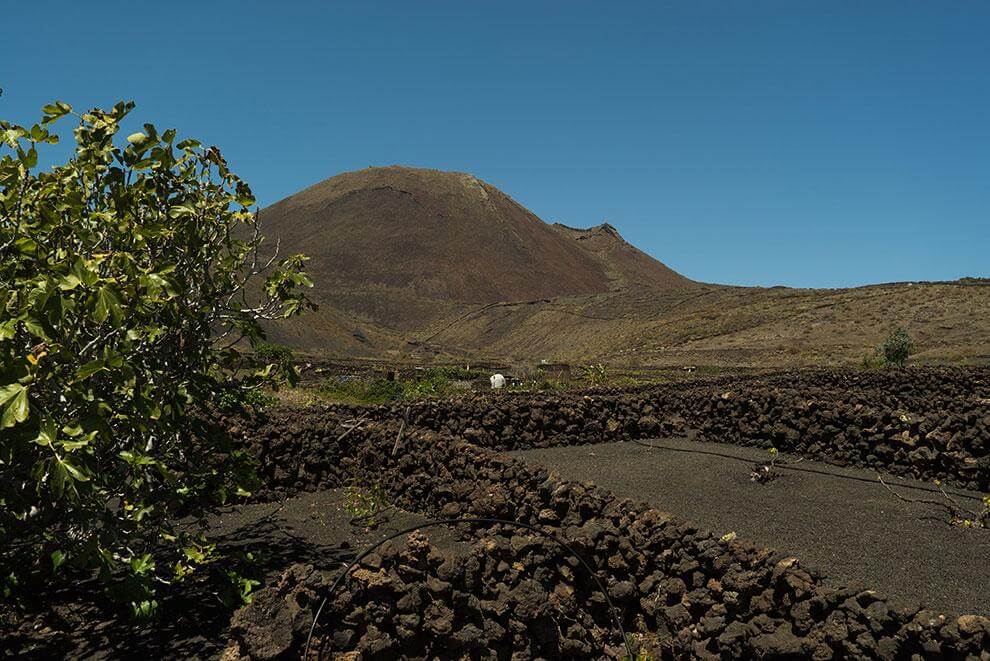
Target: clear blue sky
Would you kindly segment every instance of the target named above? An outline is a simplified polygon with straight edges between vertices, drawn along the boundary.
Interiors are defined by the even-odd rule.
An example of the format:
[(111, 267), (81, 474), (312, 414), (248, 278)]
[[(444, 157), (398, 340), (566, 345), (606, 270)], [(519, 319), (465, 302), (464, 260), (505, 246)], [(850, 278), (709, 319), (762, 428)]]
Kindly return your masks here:
[(805, 286), (844, 286), (883, 281), (990, 276), (990, 1), (804, 2), (291, 2), (4, 2), (0, 30), (0, 118), (31, 122), (43, 104), (57, 98), (85, 108), (133, 98), (136, 117), (218, 145), (265, 205), (341, 171), (395, 163), (470, 172), (496, 185), (548, 221), (584, 227), (609, 220), (634, 244), (691, 277), (711, 282)]

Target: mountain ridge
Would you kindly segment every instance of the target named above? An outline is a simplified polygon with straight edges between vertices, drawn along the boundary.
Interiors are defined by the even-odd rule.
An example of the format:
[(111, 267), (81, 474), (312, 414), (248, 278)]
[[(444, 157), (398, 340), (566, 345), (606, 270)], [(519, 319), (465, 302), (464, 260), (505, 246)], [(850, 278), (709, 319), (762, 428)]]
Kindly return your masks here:
[(366, 358), (483, 357), (518, 360), (549, 359), (571, 361), (604, 358), (636, 364), (716, 364), (749, 365), (838, 364), (858, 361), (896, 325), (907, 327), (926, 360), (990, 360), (990, 329), (978, 320), (990, 318), (990, 289), (958, 283), (894, 284), (847, 289), (808, 289), (745, 287), (701, 283), (689, 279), (627, 242), (611, 222), (580, 229), (560, 223), (548, 224), (499, 189), (471, 174), (391, 166), (344, 173), (313, 185), (260, 211), (266, 236), (279, 238), (285, 253), (306, 252), (319, 312), (268, 327), (272, 338), (312, 352)]

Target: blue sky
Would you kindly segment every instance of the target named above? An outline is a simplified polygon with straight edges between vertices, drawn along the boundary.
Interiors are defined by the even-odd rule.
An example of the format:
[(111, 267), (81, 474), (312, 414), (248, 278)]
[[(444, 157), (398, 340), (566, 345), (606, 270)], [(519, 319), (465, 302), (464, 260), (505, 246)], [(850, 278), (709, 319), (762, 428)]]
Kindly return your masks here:
[(0, 52), (0, 118), (33, 122), (43, 104), (58, 98), (79, 107), (106, 106), (123, 97), (138, 102), (134, 117), (218, 145), (265, 205), (339, 172), (375, 165), (400, 164), (471, 172), (499, 187), (546, 220), (584, 227), (609, 220), (634, 244), (690, 277), (711, 282), (825, 287), (990, 274), (990, 2), (785, 2), (168, 2), (5, 2)]

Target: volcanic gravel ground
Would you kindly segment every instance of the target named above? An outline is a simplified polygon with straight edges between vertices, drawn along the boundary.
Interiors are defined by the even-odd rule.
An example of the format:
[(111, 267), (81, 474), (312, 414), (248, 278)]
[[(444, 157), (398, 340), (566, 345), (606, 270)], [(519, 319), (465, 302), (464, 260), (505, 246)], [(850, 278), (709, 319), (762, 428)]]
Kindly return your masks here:
[[(22, 658), (214, 658), (221, 653), (230, 612), (220, 607), (214, 596), (190, 588), (180, 589), (173, 599), (164, 600), (162, 618), (152, 625), (140, 626), (103, 603), (95, 586), (81, 585), (78, 592), (64, 591), (45, 596), (47, 611), (39, 616), (19, 620), (11, 629), (7, 614), (0, 612), (0, 656), (7, 652)], [(394, 508), (383, 511), (372, 528), (352, 524), (344, 507), (346, 492), (341, 488), (311, 493), (304, 493), (283, 502), (264, 503), (228, 508), (210, 522), (207, 537), (226, 551), (242, 548), (253, 552), (267, 584), (272, 583), (292, 563), (309, 563), (321, 569), (336, 569), (352, 559), (365, 547), (403, 529), (425, 522), (424, 517)], [(450, 529), (435, 527), (424, 532), (438, 549), (461, 544)]]
[[(280, 503), (274, 502), (248, 505), (240, 508), (232, 508), (212, 521), (207, 536), (231, 540), (231, 547), (242, 546), (249, 550), (269, 546), (279, 549), (276, 575), (286, 566), (294, 562), (306, 562), (320, 568), (335, 568), (375, 542), (406, 528), (424, 523), (428, 520), (417, 514), (391, 507), (374, 516), (374, 525), (370, 527), (350, 523), (351, 516), (344, 509), (346, 494), (345, 489), (330, 489), (311, 493), (304, 493)], [(437, 548), (447, 548), (458, 544), (454, 532), (441, 526), (428, 528), (424, 533)], [(282, 538), (287, 543), (278, 543), (277, 537)]]
[[(721, 533), (737, 532), (738, 537), (797, 555), (805, 566), (815, 566), (833, 585), (858, 582), (887, 594), (894, 602), (919, 603), (947, 614), (990, 614), (990, 576), (986, 571), (990, 557), (990, 530), (964, 529), (948, 524), (946, 511), (936, 506), (901, 502), (878, 483), (875, 472), (838, 467), (806, 460), (793, 465), (796, 470), (780, 469), (778, 479), (768, 483), (751, 482), (750, 473), (755, 462), (765, 462), (770, 458), (766, 450), (678, 439), (644, 441), (670, 449), (650, 448), (631, 442), (517, 451), (510, 455), (546, 466), (568, 480), (591, 481), (621, 496), (637, 499)], [(885, 476), (885, 481), (906, 498), (943, 500), (930, 484)], [(969, 510), (982, 507), (980, 494), (953, 489), (948, 492)], [(797, 458), (781, 455), (780, 460), (792, 461)]]

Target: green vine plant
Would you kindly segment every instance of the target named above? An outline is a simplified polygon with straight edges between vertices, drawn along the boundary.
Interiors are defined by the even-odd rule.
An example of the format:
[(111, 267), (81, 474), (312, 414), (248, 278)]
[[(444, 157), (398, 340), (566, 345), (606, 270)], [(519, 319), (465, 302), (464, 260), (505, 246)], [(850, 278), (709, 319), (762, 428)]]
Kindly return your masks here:
[(764, 484), (769, 483), (777, 479), (780, 475), (779, 471), (776, 466), (779, 456), (779, 452), (776, 447), (769, 448), (769, 460), (764, 462), (755, 464), (750, 474), (750, 480)]
[(946, 512), (946, 521), (951, 525), (962, 528), (969, 528), (985, 530), (990, 528), (990, 494), (984, 495), (981, 500), (982, 508), (977, 510), (966, 508), (960, 505), (958, 501), (950, 496), (945, 490), (940, 479), (934, 479), (933, 483), (943, 500), (921, 499), (908, 498), (894, 491), (884, 480), (882, 476), (878, 474), (878, 480), (885, 489), (901, 501), (906, 503), (931, 505)]
[(780, 458), (780, 453), (776, 447), (772, 447), (768, 449), (769, 457), (767, 461), (754, 464), (753, 468), (750, 473), (750, 480), (764, 484), (771, 483), (780, 477), (782, 473), (779, 467), (799, 463), (804, 460), (804, 457), (799, 457), (795, 460), (785, 460)]
[[(253, 584), (228, 574), (237, 570), (199, 535), (200, 525), (176, 525), (185, 516), (201, 523), (212, 508), (249, 494), (255, 483), (252, 459), (213, 424), (207, 410), (220, 400), (237, 401), (297, 377), (288, 360), (258, 365), (238, 349), (264, 340), (263, 321), (296, 315), (312, 307), (302, 290), (313, 285), (303, 270), (303, 254), (278, 259), (277, 246), (263, 258), (261, 229), (251, 188), (231, 171), (219, 150), (148, 124), (122, 140), (117, 137), (135, 104), (127, 102), (79, 113), (61, 100), (44, 107), (41, 120), (29, 128), (0, 120), (0, 538), (0, 570), (4, 597), (30, 595), (36, 585), (75, 581), (96, 571), (108, 590), (143, 618), (153, 615), (160, 588), (209, 571), (228, 576), (246, 598)], [(59, 140), (52, 126), (66, 118), (75, 118), (74, 149), (66, 162), (39, 171), (39, 150)]]
[(634, 650), (635, 656), (631, 658), (627, 652), (620, 657), (622, 661), (656, 661), (656, 657), (643, 645), (636, 638), (633, 634), (627, 634), (626, 639), (626, 647), (630, 649)]
[(351, 518), (349, 522), (353, 525), (361, 525), (367, 528), (375, 528), (381, 523), (381, 513), (391, 508), (391, 503), (386, 491), (379, 486), (376, 485), (367, 490), (356, 487), (349, 487), (345, 494), (344, 510)]

